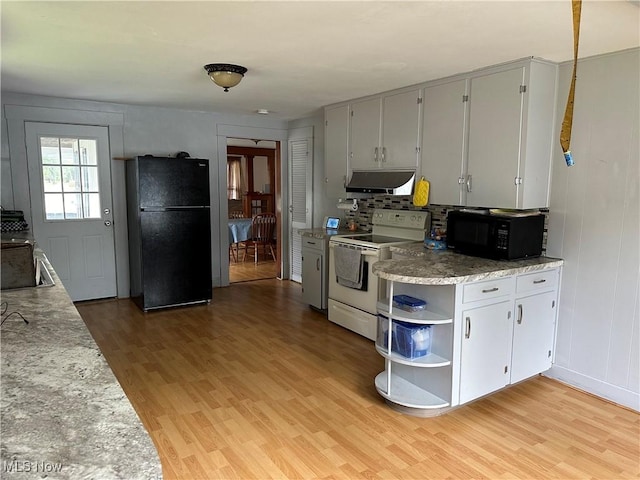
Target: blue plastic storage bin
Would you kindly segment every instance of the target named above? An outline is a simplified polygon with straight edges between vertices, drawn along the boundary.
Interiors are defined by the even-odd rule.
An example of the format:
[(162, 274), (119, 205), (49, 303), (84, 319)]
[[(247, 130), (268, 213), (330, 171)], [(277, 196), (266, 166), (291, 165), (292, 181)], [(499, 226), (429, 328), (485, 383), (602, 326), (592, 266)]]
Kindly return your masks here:
[[(395, 320), (392, 323), (393, 334), (391, 347), (393, 352), (410, 359), (413, 359), (428, 355), (430, 351), (431, 341), (431, 325), (412, 324)], [(386, 350), (388, 343), (388, 318), (383, 315), (378, 315), (378, 327), (376, 343), (380, 347)]]

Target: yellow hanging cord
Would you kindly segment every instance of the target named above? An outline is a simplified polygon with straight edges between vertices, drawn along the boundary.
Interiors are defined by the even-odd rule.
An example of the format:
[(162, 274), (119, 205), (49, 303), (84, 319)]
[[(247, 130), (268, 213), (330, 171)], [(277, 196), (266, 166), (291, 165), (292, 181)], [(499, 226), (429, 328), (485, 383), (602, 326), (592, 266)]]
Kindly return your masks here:
[(573, 25), (574, 41), (574, 56), (573, 71), (569, 94), (566, 107), (560, 135), (560, 141), (567, 166), (574, 166), (574, 161), (570, 149), (571, 132), (572, 128), (573, 112), (575, 91), (575, 87), (578, 53), (579, 34), (580, 24), (581, 8), (582, 0), (572, 0)]

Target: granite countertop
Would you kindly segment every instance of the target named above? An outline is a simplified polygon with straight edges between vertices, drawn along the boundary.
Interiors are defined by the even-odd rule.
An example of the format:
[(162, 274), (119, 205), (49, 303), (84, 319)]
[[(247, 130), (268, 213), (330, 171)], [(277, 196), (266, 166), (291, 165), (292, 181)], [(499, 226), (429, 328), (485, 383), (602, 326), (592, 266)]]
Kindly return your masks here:
[(435, 285), (449, 285), (503, 277), (518, 274), (542, 270), (563, 265), (563, 260), (549, 257), (541, 257), (518, 260), (492, 260), (460, 254), (449, 250), (428, 250), (422, 242), (412, 244), (390, 247), (391, 252), (410, 257), (412, 259), (393, 259), (379, 261), (373, 264), (372, 271), (381, 278), (393, 281), (416, 284)]
[[(13, 479), (53, 478), (58, 479), (162, 479), (161, 465), (155, 446), (68, 295), (46, 258), (42, 256), (54, 279), (56, 285), (1, 291), (1, 297), (6, 313), (2, 315), (1, 346), (0, 400), (2, 437), (0, 444), (0, 455), (2, 463), (2, 478)], [(30, 323), (25, 324), (20, 315)]]
[(335, 235), (343, 235), (363, 233), (370, 233), (364, 230), (351, 231), (345, 228), (342, 228), (334, 230), (322, 228), (318, 228), (304, 229), (299, 229), (298, 232), (301, 236), (311, 237), (315, 238), (322, 239), (328, 238)]

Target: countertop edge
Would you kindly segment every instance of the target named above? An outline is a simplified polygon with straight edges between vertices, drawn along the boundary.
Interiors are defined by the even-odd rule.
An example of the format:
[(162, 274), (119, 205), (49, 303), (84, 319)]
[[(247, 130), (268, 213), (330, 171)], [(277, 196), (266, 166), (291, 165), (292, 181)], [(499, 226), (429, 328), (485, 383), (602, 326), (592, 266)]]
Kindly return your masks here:
[(59, 479), (92, 478), (135, 479), (162, 479), (162, 467), (157, 450), (150, 436), (67, 293), (61, 281), (44, 253), (36, 248), (34, 254), (44, 262), (55, 282), (52, 286), (1, 290), (2, 301), (7, 303), (7, 314), (3, 318), (1, 341), (1, 420), (2, 426), (1, 457), (5, 471), (13, 479), (30, 479), (39, 474)]
[(435, 252), (408, 259), (396, 259), (382, 260), (373, 264), (372, 272), (382, 279), (398, 282), (426, 285), (452, 285), (504, 277), (512, 275), (534, 272), (563, 266), (564, 260), (555, 258), (543, 257), (512, 261), (500, 261), (481, 259), (451, 252)]

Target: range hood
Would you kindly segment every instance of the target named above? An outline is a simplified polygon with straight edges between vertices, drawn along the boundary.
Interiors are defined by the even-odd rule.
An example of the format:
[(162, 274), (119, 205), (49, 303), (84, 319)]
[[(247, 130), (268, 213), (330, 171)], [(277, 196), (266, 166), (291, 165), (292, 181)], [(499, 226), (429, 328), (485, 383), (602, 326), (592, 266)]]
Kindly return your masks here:
[(369, 170), (365, 171), (353, 171), (352, 176), (346, 188), (346, 192), (353, 192), (377, 194), (400, 195), (412, 195), (415, 178), (415, 171), (396, 171)]

